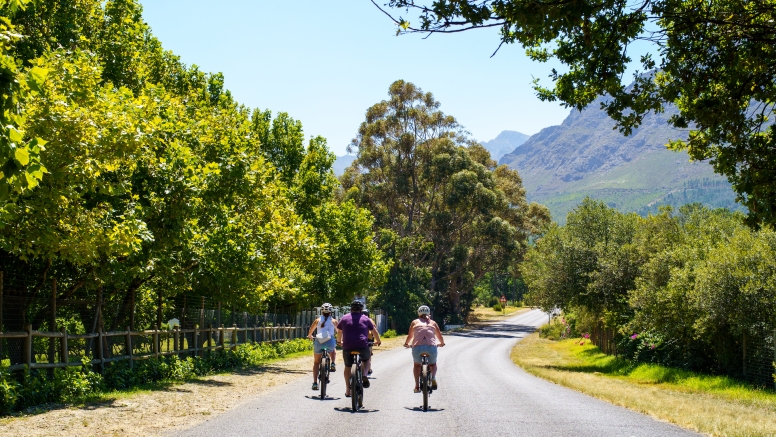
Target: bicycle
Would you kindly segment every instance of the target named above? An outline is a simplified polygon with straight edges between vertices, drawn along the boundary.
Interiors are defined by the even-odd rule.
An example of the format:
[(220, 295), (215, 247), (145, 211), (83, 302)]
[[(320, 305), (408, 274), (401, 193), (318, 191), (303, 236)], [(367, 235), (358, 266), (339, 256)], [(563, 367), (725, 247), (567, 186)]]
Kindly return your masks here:
[(421, 391), (423, 395), (423, 403), (422, 407), (423, 411), (428, 411), (428, 399), (433, 391), (431, 384), (432, 377), (428, 362), (429, 354), (424, 351), (421, 355), (421, 368), (420, 385)]
[(350, 387), (352, 406), (352, 412), (356, 412), (361, 408), (363, 408), (363, 380), (362, 363), (360, 353), (357, 351), (350, 351), (351, 355), (354, 355), (353, 364), (351, 368)]
[(320, 399), (323, 400), (326, 398), (326, 391), (327, 385), (329, 381), (330, 369), (330, 356), (327, 348), (325, 346), (322, 350), (322, 357), (320, 365), (319, 364), (318, 378), (320, 382)]

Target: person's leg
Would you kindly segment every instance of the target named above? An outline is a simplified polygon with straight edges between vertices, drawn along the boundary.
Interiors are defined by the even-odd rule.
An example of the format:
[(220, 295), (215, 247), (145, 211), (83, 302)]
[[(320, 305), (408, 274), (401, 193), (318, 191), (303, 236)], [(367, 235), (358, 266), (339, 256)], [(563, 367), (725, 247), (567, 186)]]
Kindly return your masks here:
[(419, 363), (413, 363), (413, 372), (415, 384), (415, 390), (418, 390), (420, 386), (419, 383), (420, 376), (421, 372), (421, 364)]
[(313, 377), (313, 383), (316, 383), (317, 381), (319, 369), (322, 358), (322, 353), (315, 353), (314, 356)]
[(350, 395), (350, 384), (351, 370), (350, 366), (344, 366), (344, 372), (343, 370), (344, 377), (346, 384), (346, 396)]

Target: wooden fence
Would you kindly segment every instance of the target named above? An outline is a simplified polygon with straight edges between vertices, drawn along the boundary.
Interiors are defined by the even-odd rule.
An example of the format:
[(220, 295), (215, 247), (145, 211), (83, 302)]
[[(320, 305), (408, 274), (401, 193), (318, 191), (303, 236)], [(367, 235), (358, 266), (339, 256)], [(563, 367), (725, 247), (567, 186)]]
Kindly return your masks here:
[[(244, 327), (218, 327), (183, 329), (176, 327), (170, 331), (157, 329), (137, 331), (100, 332), (76, 335), (68, 333), (64, 328), (57, 332), (42, 332), (34, 330), (28, 323), (24, 332), (0, 332), (0, 339), (21, 339), (23, 343), (22, 354), (23, 362), (6, 367), (10, 371), (21, 370), (27, 367), (31, 369), (49, 369), (83, 365), (91, 363), (98, 370), (103, 370), (106, 363), (127, 360), (131, 368), (134, 361), (173, 355), (180, 356), (201, 356), (211, 351), (233, 349), (240, 343), (274, 342), (307, 337), (307, 327), (298, 326)], [(36, 353), (40, 348), (48, 338), (48, 352)]]

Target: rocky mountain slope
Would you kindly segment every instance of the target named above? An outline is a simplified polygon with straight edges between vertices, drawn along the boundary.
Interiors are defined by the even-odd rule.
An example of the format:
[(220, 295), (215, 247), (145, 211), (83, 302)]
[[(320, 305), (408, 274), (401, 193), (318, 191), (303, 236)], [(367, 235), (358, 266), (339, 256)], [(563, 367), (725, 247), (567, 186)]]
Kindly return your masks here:
[(714, 173), (712, 167), (707, 162), (690, 162), (687, 153), (668, 151), (665, 146), (669, 139), (686, 139), (687, 132), (673, 129), (667, 122), (672, 112), (648, 115), (641, 126), (628, 137), (613, 129), (614, 123), (599, 107), (600, 99), (581, 112), (572, 111), (561, 125), (546, 128), (500, 159), (500, 163), (516, 168), (522, 176), (529, 200), (548, 205), (556, 221), (564, 222), (566, 213), (573, 208), (586, 196), (601, 199), (611, 206), (626, 212), (634, 211), (643, 214), (656, 211), (660, 204), (678, 206), (692, 202), (700, 202), (715, 207), (740, 208), (726, 179)]
[(342, 175), (347, 167), (351, 165), (351, 163), (355, 160), (356, 156), (354, 155), (344, 155), (342, 156), (338, 156), (332, 166), (332, 168), (336, 176), (338, 177)]

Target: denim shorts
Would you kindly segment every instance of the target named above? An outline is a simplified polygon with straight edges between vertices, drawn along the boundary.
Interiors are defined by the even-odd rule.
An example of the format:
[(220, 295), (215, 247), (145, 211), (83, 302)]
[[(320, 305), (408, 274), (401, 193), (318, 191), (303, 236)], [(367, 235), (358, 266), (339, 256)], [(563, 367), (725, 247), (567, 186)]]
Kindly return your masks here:
[(324, 346), (329, 352), (329, 353), (333, 352), (336, 346), (336, 342), (335, 338), (331, 338), (327, 340), (320, 344), (317, 338), (314, 341), (314, 354), (318, 354), (322, 353)]
[(421, 353), (425, 352), (429, 354), (428, 360), (429, 364), (435, 364), (437, 360), (437, 351), (438, 347), (429, 345), (418, 345), (412, 347), (412, 351), (413, 361), (416, 363), (421, 363)]

